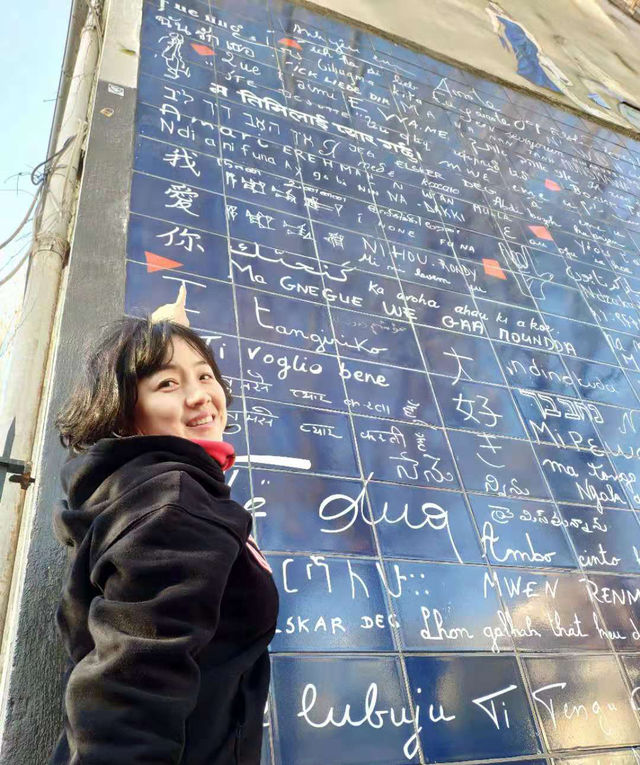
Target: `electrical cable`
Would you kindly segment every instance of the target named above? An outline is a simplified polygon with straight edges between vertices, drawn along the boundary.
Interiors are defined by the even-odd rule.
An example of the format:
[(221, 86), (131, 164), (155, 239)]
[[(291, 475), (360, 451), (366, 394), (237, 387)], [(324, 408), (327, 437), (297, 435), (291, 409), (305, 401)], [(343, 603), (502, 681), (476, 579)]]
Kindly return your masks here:
[[(33, 169), (31, 174), (32, 182), (39, 187), (34, 196), (27, 213), (16, 230), (11, 235), (7, 240), (0, 245), (0, 250), (8, 244), (14, 239), (26, 224), (37, 203), (42, 200), (44, 190), (46, 185), (46, 181), (51, 174), (56, 168), (63, 153), (77, 136), (77, 134), (68, 138), (60, 149), (35, 167)], [(0, 278), (0, 286), (4, 285), (14, 276), (24, 263), (31, 255), (31, 246), (26, 253), (8, 275)], [(42, 166), (45, 166), (40, 180), (34, 181), (34, 174)], [(39, 209), (33, 219), (35, 232), (35, 223), (39, 216)]]
[(51, 172), (52, 168), (45, 168), (42, 173), (40, 178), (36, 180), (34, 176), (37, 170), (51, 162), (63, 153), (71, 142), (75, 139), (76, 135), (74, 135), (67, 138), (61, 149), (56, 152), (33, 168), (30, 175), (31, 181), (34, 185), (41, 185)]
[(9, 238), (0, 244), (0, 249), (2, 249), (7, 245), (18, 235), (29, 219), (30, 216), (37, 203), (39, 198), (42, 191), (42, 187), (41, 185), (34, 195), (33, 199), (23, 219), (19, 225), (16, 229), (9, 237)]
[[(69, 137), (65, 142), (61, 149), (34, 167), (30, 175), (33, 184), (39, 186), (38, 190), (35, 194), (27, 212), (21, 222), (9, 238), (0, 244), (0, 250), (5, 248), (18, 234), (26, 224), (41, 195), (45, 182), (57, 164), (57, 161), (49, 167), (46, 166), (58, 159), (76, 136)], [(34, 176), (37, 170), (45, 165), (40, 178), (36, 180)]]
[(15, 275), (27, 259), (31, 254), (31, 249), (30, 246), (26, 253), (21, 259), (18, 263), (7, 276), (0, 279), (0, 286), (4, 285), (7, 282)]

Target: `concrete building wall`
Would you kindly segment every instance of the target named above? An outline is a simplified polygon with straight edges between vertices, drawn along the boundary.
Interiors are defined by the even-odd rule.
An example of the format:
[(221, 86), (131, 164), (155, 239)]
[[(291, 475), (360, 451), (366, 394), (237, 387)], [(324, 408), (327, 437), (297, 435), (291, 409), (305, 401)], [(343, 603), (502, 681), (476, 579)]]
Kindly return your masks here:
[[(392, 0), (321, 0), (314, 5), (356, 20), (423, 47), (436, 55), (506, 81), (515, 86), (532, 90), (539, 96), (576, 108), (625, 128), (640, 130), (640, 113), (619, 104), (625, 103), (640, 109), (640, 51), (638, 22), (607, 0), (505, 0), (499, 3), (486, 0), (414, 0), (407, 2)], [(535, 84), (530, 74), (536, 59), (560, 92)]]
[[(438, 56), (562, 104), (581, 109), (627, 130), (633, 129), (633, 111), (625, 117), (620, 110), (620, 103), (640, 104), (636, 80), (640, 67), (640, 51), (634, 41), (640, 39), (640, 28), (619, 9), (597, 0), (563, 0), (555, 5), (549, 0), (504, 0), (502, 7), (494, 3), (488, 12), (486, 0), (437, 0), (403, 3), (398, 0), (324, 0), (322, 7), (418, 45)], [(86, 161), (77, 230), (69, 268), (67, 291), (58, 321), (62, 342), (56, 352), (54, 393), (47, 406), (53, 414), (74, 382), (77, 360), (84, 353), (84, 342), (100, 325), (123, 312), (124, 298), (125, 233), (130, 169), (133, 159), (133, 125), (141, 2), (118, 0), (109, 16), (92, 129)], [(64, 456), (50, 421), (43, 439), (36, 491), (28, 517), (30, 527), (23, 530), (24, 550), (18, 574), (24, 582), (20, 592), (19, 618), (11, 631), (11, 670), (4, 701), (4, 738), (0, 750), (1, 765), (35, 765), (45, 759), (61, 726), (61, 650), (52, 621), (66, 560), (51, 532), (51, 511), (59, 496), (57, 478)], [(539, 80), (546, 76), (559, 90), (542, 87), (516, 72), (519, 54), (522, 69), (528, 63), (530, 76)]]

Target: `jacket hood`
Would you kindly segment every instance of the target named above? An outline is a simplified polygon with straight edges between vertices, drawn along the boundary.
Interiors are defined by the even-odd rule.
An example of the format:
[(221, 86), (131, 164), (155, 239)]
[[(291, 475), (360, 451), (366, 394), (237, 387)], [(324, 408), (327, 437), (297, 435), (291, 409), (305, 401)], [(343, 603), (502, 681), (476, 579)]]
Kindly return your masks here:
[(217, 498), (228, 499), (230, 491), (224, 480), (224, 474), (218, 462), (206, 452), (203, 447), (187, 439), (176, 436), (133, 436), (118, 438), (105, 438), (98, 441), (85, 452), (69, 456), (61, 471), (61, 483), (67, 498), (60, 502), (54, 513), (54, 530), (57, 537), (63, 544), (76, 547), (80, 544), (94, 520), (110, 505), (111, 501), (138, 485), (164, 472), (175, 470), (185, 471), (202, 485), (208, 493)]

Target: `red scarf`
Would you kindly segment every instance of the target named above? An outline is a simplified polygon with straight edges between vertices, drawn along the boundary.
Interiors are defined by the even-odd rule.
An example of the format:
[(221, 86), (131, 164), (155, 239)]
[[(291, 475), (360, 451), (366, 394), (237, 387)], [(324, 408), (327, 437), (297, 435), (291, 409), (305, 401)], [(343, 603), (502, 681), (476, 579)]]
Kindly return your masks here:
[(233, 446), (226, 442), (201, 439), (189, 439), (193, 442), (199, 445), (213, 458), (219, 463), (224, 472), (233, 466), (235, 459), (235, 451)]

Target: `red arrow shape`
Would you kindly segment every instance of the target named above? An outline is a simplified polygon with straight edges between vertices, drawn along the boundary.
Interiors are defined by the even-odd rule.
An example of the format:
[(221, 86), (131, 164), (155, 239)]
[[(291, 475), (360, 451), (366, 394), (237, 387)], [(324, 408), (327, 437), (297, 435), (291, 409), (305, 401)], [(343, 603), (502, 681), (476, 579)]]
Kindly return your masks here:
[(278, 43), (298, 50), (302, 50), (302, 46), (295, 40), (291, 38), (281, 38)]
[(546, 179), (545, 182), (545, 187), (548, 189), (556, 192), (561, 191), (562, 187), (554, 181), (550, 179)]
[(214, 50), (210, 47), (203, 44), (197, 43), (192, 42), (191, 45), (195, 52), (202, 56), (211, 56), (215, 55)]
[(528, 227), (536, 237), (540, 239), (554, 241), (550, 231), (544, 226), (530, 225)]
[(145, 255), (147, 264), (147, 274), (161, 270), (165, 270), (175, 268), (183, 265), (184, 264), (149, 251), (145, 251)]
[(499, 262), (495, 259), (491, 259), (483, 258), (482, 261), (485, 273), (489, 276), (491, 276), (499, 279), (506, 280), (507, 278)]

